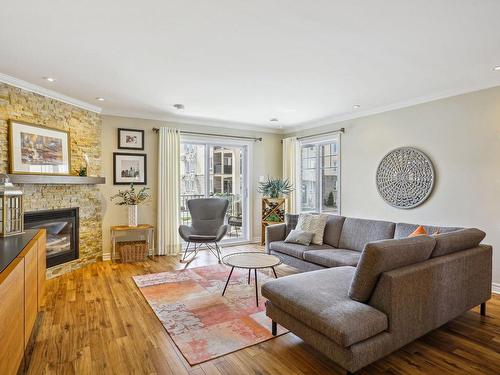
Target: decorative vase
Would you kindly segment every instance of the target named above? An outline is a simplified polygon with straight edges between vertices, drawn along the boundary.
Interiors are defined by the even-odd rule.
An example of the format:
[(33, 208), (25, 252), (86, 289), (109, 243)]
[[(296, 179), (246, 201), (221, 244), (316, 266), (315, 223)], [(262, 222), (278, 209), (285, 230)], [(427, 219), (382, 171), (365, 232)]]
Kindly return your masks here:
[(128, 225), (131, 227), (136, 227), (138, 224), (138, 206), (136, 205), (129, 205), (128, 208)]

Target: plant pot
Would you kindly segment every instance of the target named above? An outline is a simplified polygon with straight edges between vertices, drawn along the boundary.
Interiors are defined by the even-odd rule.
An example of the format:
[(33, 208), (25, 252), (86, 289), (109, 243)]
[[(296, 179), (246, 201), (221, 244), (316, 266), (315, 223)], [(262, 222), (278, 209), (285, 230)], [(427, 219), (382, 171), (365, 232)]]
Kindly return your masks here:
[(137, 205), (132, 205), (128, 206), (128, 225), (131, 227), (136, 227), (138, 224), (138, 212)]

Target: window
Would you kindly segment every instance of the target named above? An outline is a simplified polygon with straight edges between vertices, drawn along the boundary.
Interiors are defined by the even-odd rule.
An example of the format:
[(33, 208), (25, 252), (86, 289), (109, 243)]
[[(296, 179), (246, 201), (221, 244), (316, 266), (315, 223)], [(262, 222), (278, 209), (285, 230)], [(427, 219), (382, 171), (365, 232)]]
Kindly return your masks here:
[(300, 180), (298, 186), (300, 186), (299, 195), (300, 212), (322, 212), (336, 214), (340, 214), (340, 196), (339, 192), (340, 182), (340, 160), (339, 139), (338, 136), (327, 141), (307, 142), (300, 143), (300, 172), (299, 176)]
[(245, 142), (229, 143), (226, 139), (216, 143), (209, 143), (204, 139), (184, 137), (181, 141), (180, 169), (181, 175), (181, 193), (180, 216), (182, 224), (189, 225), (192, 221), (187, 205), (187, 201), (194, 198), (209, 197), (225, 197), (229, 202), (227, 216), (230, 229), (224, 240), (232, 242), (242, 240), (248, 240), (249, 236), (248, 193), (247, 156), (251, 143)]

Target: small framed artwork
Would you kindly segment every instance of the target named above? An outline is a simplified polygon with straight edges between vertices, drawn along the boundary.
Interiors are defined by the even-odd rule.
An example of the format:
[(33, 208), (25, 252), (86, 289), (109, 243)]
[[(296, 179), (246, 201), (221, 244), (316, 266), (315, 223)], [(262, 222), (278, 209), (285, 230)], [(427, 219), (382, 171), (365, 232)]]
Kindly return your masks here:
[(118, 149), (140, 150), (144, 150), (144, 130), (128, 129), (118, 128)]
[(34, 124), (27, 123), (15, 120), (9, 120), (9, 143), (10, 173), (17, 174), (70, 175), (70, 137), (68, 132), (49, 128)]
[(143, 185), (147, 184), (147, 154), (119, 153), (113, 153), (113, 181), (114, 185), (128, 185), (131, 183), (138, 185)]

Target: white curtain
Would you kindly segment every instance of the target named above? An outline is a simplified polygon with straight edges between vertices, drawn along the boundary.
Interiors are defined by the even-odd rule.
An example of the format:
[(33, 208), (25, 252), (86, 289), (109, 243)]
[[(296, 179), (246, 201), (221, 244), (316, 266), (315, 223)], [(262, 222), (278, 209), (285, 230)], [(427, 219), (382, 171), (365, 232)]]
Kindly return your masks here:
[(159, 131), (158, 190), (157, 224), (158, 228), (158, 242), (157, 246), (159, 255), (176, 255), (180, 253), (181, 249), (180, 239), (178, 234), (180, 201), (180, 132), (176, 129), (161, 127)]
[(298, 142), (296, 137), (291, 137), (283, 140), (283, 178), (288, 180), (293, 185), (294, 189), (288, 198), (287, 203), (287, 213), (296, 213), (297, 196), (297, 192), (298, 188), (297, 183), (297, 150)]

